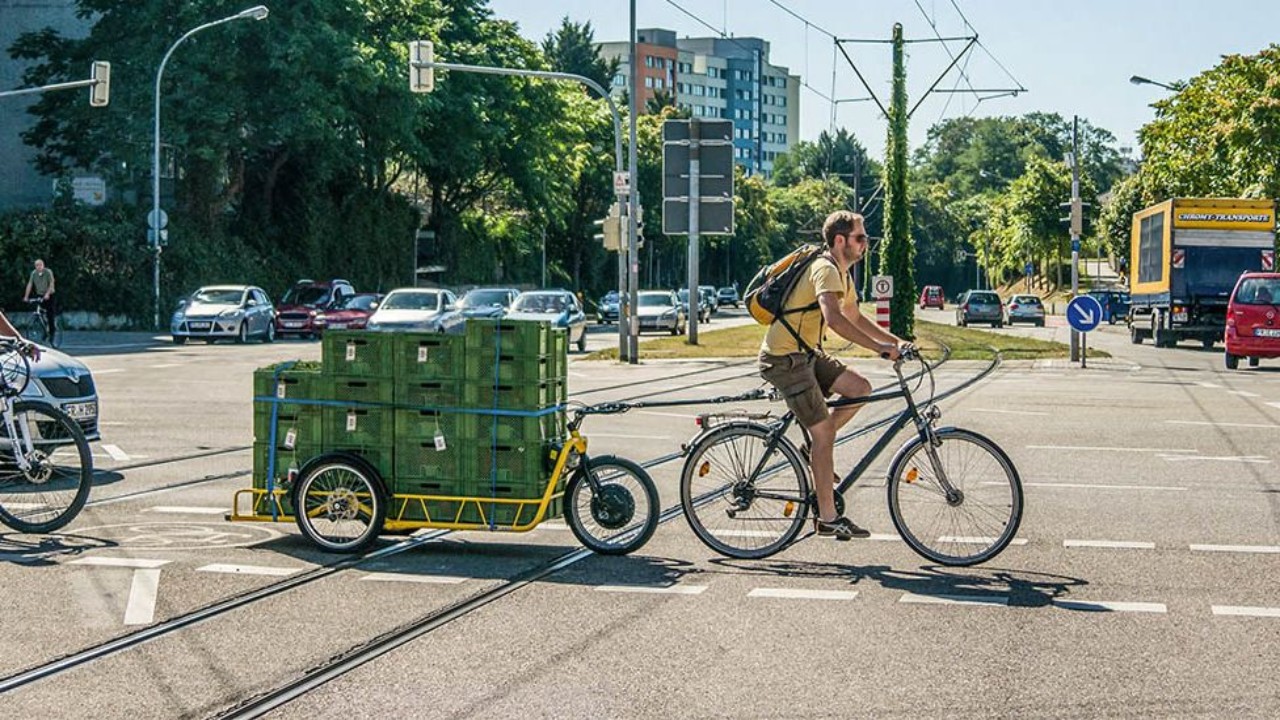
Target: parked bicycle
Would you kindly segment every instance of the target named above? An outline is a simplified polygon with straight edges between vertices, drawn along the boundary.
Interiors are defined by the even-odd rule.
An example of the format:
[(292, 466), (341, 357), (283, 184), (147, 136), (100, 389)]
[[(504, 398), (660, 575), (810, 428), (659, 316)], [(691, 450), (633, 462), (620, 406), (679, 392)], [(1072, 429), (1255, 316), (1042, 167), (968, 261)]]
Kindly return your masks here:
[(81, 427), (64, 412), (44, 402), (18, 399), (30, 379), (30, 363), (21, 345), (16, 340), (0, 338), (0, 523), (22, 532), (47, 533), (61, 528), (74, 519), (83, 507), (90, 492), (93, 472), (91, 451)]
[(62, 340), (61, 322), (59, 318), (54, 326), (50, 326), (49, 317), (42, 298), (32, 298), (27, 301), (33, 306), (26, 331), (27, 338), (33, 342), (53, 347), (60, 347)]
[[(902, 398), (907, 407), (892, 421), (877, 442), (836, 487), (837, 513), (844, 515), (844, 493), (850, 489), (902, 428), (913, 423), (917, 433), (897, 450), (888, 470), (887, 497), (891, 518), (900, 536), (917, 554), (947, 566), (966, 566), (994, 559), (1015, 537), (1023, 511), (1023, 493), (1017, 469), (997, 443), (975, 432), (953, 427), (936, 427), (942, 413), (932, 400), (936, 390), (931, 365), (910, 348), (894, 365), (899, 389), (827, 403), (832, 407)], [(709, 547), (726, 556), (747, 559), (764, 558), (782, 550), (798, 538), (809, 516), (817, 517), (816, 495), (811, 489), (807, 451), (811, 440), (802, 425), (803, 450), (786, 436), (795, 416), (789, 411), (778, 419), (767, 413), (700, 415), (703, 430), (688, 446), (680, 481), (681, 503), (692, 530)], [(902, 367), (910, 358), (920, 362), (919, 383), (930, 382), (930, 400), (917, 405)]]

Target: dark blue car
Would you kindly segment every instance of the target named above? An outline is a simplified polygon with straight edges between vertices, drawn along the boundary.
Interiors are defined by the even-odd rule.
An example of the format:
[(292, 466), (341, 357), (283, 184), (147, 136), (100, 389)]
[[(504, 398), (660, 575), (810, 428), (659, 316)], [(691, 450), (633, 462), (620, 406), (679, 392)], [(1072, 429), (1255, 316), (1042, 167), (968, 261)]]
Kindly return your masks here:
[(1130, 299), (1128, 292), (1113, 290), (1094, 290), (1087, 293), (1098, 301), (1102, 308), (1102, 319), (1112, 325), (1126, 317), (1129, 309)]

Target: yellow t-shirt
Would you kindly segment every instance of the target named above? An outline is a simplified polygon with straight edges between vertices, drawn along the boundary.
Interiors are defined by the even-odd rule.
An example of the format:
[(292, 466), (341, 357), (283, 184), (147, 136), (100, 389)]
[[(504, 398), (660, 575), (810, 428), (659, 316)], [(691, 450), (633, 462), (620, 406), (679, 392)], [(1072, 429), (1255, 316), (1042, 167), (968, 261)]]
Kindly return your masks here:
[[(816, 304), (819, 293), (833, 292), (840, 296), (843, 303), (852, 297), (852, 286), (849, 274), (841, 272), (833, 260), (824, 254), (813, 261), (804, 275), (799, 278), (785, 306), (788, 310)], [(821, 343), (823, 326), (820, 307), (809, 311), (786, 314), (786, 319), (810, 348), (817, 348)], [(760, 350), (770, 355), (783, 355), (802, 351), (795, 338), (779, 320), (769, 326)]]

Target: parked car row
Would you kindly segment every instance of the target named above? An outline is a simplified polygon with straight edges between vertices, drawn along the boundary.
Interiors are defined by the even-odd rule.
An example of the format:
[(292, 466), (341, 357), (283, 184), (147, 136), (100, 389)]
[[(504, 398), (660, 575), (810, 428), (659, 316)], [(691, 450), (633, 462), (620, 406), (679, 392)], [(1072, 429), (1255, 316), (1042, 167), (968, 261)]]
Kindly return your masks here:
[[(737, 289), (733, 287), (698, 286), (698, 298), (696, 316), (700, 323), (707, 323), (723, 307), (732, 306), (736, 308), (742, 304)], [(620, 305), (625, 305), (627, 301), (625, 297), (620, 301), (618, 291), (611, 290), (600, 298), (596, 304), (596, 322), (602, 324), (617, 323), (620, 313)], [(687, 287), (675, 292), (684, 316), (690, 316)], [(639, 316), (645, 317), (645, 304), (641, 302)], [(644, 293), (660, 293), (665, 291), (647, 289)]]

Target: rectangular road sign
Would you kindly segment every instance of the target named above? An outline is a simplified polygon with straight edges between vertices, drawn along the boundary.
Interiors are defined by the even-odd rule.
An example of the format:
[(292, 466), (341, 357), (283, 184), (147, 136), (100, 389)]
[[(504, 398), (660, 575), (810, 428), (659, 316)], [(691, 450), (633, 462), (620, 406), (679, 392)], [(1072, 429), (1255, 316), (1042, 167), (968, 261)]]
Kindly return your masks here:
[(871, 287), (873, 297), (878, 300), (885, 299), (891, 299), (893, 296), (893, 276), (878, 275), (873, 277)]
[[(699, 185), (699, 195), (704, 198), (711, 197), (733, 198), (733, 148), (732, 144), (720, 145), (699, 145), (700, 162)], [(689, 196), (690, 149), (688, 145), (670, 144), (664, 146), (663, 198), (680, 198)]]
[[(732, 235), (734, 231), (734, 204), (732, 199), (702, 198), (699, 204), (699, 235)], [(689, 202), (687, 198), (672, 199), (667, 197), (663, 202), (663, 233), (669, 235), (685, 235), (689, 233)]]

